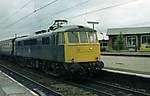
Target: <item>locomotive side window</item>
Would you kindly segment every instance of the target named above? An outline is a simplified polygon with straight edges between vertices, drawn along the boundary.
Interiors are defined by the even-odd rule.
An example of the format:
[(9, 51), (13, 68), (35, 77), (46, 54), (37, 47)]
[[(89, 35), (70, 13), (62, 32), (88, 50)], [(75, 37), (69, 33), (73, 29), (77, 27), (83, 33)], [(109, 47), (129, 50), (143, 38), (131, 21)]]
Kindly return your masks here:
[(88, 43), (88, 40), (86, 32), (80, 32), (80, 42), (83, 43)]
[(18, 41), (17, 44), (19, 46), (21, 46), (21, 41)]
[(88, 36), (89, 40), (90, 43), (94, 43), (97, 42), (96, 32), (88, 32)]
[(78, 33), (76, 32), (68, 32), (68, 35), (69, 43), (78, 43), (79, 39), (78, 41)]
[(32, 45), (36, 45), (37, 43), (37, 39), (32, 39), (28, 40), (24, 40), (23, 42), (25, 46)]
[(45, 44), (43, 45), (48, 44), (51, 43), (49, 41), (49, 37), (44, 37), (46, 38), (42, 38), (42, 44)]
[(25, 46), (30, 45), (30, 44), (29, 40), (24, 40), (23, 42)]
[(57, 34), (57, 44), (64, 44), (64, 33), (61, 32)]
[(30, 45), (36, 45), (37, 43), (37, 39), (32, 39), (28, 42), (30, 42)]

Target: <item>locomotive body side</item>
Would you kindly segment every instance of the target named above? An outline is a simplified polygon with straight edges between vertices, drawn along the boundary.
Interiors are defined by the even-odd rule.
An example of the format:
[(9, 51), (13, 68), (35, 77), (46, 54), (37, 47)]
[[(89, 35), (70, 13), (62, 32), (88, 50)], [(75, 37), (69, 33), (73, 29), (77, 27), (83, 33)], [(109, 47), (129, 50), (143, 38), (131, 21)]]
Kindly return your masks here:
[(28, 38), (23, 38), (16, 40), (16, 56), (23, 57), (31, 58), (35, 59), (44, 60), (48, 60), (52, 62), (64, 62), (64, 45), (59, 46), (58, 47), (56, 43), (56, 39), (55, 37), (57, 36), (56, 33), (45, 33), (47, 34), (42, 34), (37, 36), (27, 37)]
[(62, 76), (68, 76), (74, 74), (78, 75), (79, 74), (96, 72), (100, 70), (104, 67), (104, 63), (100, 60), (100, 46), (97, 37), (97, 32), (94, 30), (90, 28), (82, 26), (78, 26), (77, 25), (73, 26), (70, 26), (62, 27), (51, 32), (48, 32), (36, 35), (28, 36), (8, 41), (11, 42), (10, 49), (9, 48), (4, 50), (7, 50), (8, 50), (8, 54), (7, 53), (7, 51), (4, 53), (8, 55), (10, 55), (13, 53), (17, 62), (22, 62), (24, 63), (19, 63), (25, 66), (30, 66), (30, 67), (39, 69), (47, 72), (51, 71), (58, 74)]

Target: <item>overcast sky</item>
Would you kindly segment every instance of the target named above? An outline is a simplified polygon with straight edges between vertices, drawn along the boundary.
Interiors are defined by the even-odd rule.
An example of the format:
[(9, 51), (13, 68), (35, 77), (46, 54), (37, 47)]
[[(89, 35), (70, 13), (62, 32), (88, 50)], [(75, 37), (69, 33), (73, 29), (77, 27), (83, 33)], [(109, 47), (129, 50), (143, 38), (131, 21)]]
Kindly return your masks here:
[[(0, 39), (4, 39), (11, 38), (15, 36), (15, 34), (20, 35), (31, 34), (36, 31), (43, 29), (47, 29), (53, 22), (56, 19), (67, 19), (69, 22), (69, 24), (78, 24), (87, 26), (92, 27), (92, 25), (88, 24), (87, 25), (87, 21), (96, 21), (101, 22), (97, 25), (95, 25), (95, 29), (99, 32), (103, 32), (104, 34), (107, 32), (107, 28), (120, 27), (144, 26), (149, 26), (150, 24), (150, 10), (149, 12), (150, 6), (150, 0), (0, 0)], [(99, 35), (99, 39), (103, 39), (101, 35)]]

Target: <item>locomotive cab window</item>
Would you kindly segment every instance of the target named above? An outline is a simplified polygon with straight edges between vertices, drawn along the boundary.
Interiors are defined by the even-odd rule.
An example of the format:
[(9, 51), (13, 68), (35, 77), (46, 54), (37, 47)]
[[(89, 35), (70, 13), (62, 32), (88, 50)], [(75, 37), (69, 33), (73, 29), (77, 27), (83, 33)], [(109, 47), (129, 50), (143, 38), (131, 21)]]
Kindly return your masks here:
[(88, 36), (89, 40), (90, 43), (94, 43), (97, 42), (97, 37), (96, 32), (88, 32)]
[(88, 43), (87, 32), (80, 32), (80, 43)]
[(64, 44), (64, 33), (60, 32), (61, 33), (57, 33), (57, 44)]
[(69, 43), (78, 43), (79, 42), (78, 37), (78, 32), (68, 32), (68, 37)]

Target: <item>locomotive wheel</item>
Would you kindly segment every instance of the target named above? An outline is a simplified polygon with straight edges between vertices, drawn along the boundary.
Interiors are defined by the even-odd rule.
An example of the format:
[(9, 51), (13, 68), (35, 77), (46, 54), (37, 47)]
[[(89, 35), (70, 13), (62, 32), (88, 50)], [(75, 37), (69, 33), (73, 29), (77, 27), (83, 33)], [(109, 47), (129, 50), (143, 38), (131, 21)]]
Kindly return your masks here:
[(52, 71), (56, 76), (60, 77), (65, 75), (65, 71), (62, 65), (58, 63), (52, 63), (51, 65)]

